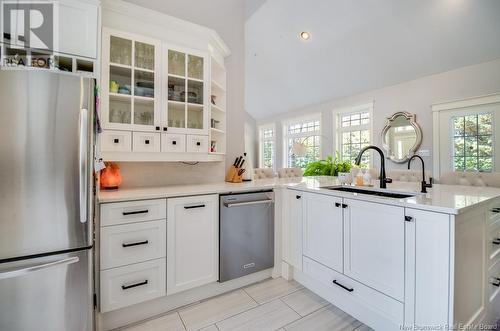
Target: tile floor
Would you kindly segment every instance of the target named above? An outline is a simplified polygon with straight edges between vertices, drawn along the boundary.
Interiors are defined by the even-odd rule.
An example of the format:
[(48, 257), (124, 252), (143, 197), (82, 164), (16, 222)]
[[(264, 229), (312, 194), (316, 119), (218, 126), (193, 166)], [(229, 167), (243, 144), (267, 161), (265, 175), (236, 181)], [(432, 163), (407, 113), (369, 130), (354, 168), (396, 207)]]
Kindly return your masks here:
[(264, 331), (303, 331), (329, 331), (346, 330), (367, 331), (371, 329), (344, 312), (324, 300), (295, 282), (289, 282), (280, 278), (265, 281), (182, 308), (174, 312), (137, 324), (121, 329), (123, 331)]

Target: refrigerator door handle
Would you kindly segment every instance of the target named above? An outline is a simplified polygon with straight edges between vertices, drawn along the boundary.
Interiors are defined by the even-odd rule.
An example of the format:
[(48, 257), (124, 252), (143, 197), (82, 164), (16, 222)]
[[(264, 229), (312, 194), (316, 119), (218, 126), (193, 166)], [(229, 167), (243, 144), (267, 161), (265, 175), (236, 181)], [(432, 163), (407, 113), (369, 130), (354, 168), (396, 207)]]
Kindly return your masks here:
[(72, 257), (50, 262), (32, 266), (19, 268), (15, 269), (7, 270), (3, 272), (0, 272), (0, 280), (11, 278), (19, 277), (25, 275), (45, 269), (61, 265), (66, 265), (75, 263), (79, 261), (79, 257)]
[(88, 198), (87, 194), (88, 190), (88, 157), (87, 153), (88, 145), (88, 109), (81, 109), (80, 113), (79, 126), (79, 193), (80, 217), (80, 223), (86, 223), (88, 218), (87, 211), (88, 210), (87, 205)]

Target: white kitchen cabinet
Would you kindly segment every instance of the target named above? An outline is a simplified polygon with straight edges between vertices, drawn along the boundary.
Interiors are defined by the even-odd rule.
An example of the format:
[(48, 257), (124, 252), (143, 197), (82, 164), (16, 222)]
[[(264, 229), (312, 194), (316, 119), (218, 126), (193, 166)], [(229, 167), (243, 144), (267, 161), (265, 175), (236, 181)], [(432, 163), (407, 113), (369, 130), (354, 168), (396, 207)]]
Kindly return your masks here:
[(344, 204), (348, 206), (344, 210), (344, 274), (354, 279), (402, 302), (404, 298), (404, 273), (405, 251), (405, 219), (404, 208), (352, 199), (344, 199)]
[(132, 150), (135, 152), (160, 152), (161, 148), (160, 146), (161, 142), (161, 134), (159, 133), (137, 132), (133, 132), (133, 146)]
[[(89, 0), (42, 0), (32, 4), (25, 2), (19, 2), (17, 15), (12, 15), (15, 21), (10, 24), (16, 29), (13, 31), (4, 31), (3, 42), (24, 48), (28, 46), (18, 37), (24, 37), (24, 28), (21, 24), (23, 10), (36, 10), (37, 6), (44, 5), (44, 1), (53, 8), (53, 12), (58, 20), (55, 25), (54, 41), (50, 51), (81, 57), (97, 59), (97, 49), (99, 25), (99, 1)], [(36, 38), (32, 38), (30, 47), (36, 49), (41, 49), (46, 50), (47, 46), (44, 40), (40, 40)]]
[(132, 149), (132, 132), (112, 130), (106, 130), (101, 133), (100, 138), (101, 151), (106, 152), (130, 152)]
[(218, 277), (219, 251), (218, 246), (219, 242), (218, 209), (218, 195), (197, 196), (167, 199), (167, 295), (172, 294), (217, 281)]
[(102, 41), (102, 58), (101, 77), (102, 99), (102, 120), (104, 129), (155, 132), (160, 132), (161, 118), (161, 94), (160, 90), (161, 82), (161, 41), (129, 33), (103, 28)]
[(186, 151), (189, 153), (207, 153), (208, 149), (208, 136), (194, 135), (187, 135), (186, 140)]
[(342, 205), (342, 199), (326, 195), (314, 194), (308, 193), (304, 195), (304, 206), (303, 245), (303, 255), (304, 255), (326, 266), (339, 272), (343, 272), (343, 250), (342, 246), (343, 242)]
[(302, 269), (302, 258), (303, 214), (303, 193), (299, 191), (284, 190), (283, 221), (282, 225), (283, 237), (282, 241), (283, 245), (282, 252), (283, 250), (283, 260), (294, 267), (300, 270)]
[(176, 153), (186, 152), (186, 136), (182, 134), (167, 134), (163, 133), (161, 139), (161, 151), (164, 152), (178, 152)]

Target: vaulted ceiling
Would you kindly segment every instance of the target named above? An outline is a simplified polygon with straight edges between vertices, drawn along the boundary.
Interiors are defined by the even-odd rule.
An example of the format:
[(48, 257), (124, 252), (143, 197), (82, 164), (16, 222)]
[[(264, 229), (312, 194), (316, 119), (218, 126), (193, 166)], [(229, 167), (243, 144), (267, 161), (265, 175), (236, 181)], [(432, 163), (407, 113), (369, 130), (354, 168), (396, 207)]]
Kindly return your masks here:
[[(245, 105), (248, 112), (259, 119), (340, 97), (354, 94), (473, 64), (500, 58), (500, 0), (494, 0), (320, 0), (267, 0), (247, 19), (245, 29)], [(312, 37), (306, 42), (297, 37), (301, 31), (309, 31)]]

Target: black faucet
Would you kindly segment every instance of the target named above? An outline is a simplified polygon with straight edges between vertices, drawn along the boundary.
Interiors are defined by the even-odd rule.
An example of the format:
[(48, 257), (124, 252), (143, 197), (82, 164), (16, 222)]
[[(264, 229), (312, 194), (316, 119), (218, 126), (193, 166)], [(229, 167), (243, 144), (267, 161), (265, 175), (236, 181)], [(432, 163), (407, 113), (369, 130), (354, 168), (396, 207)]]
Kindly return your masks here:
[(375, 146), (370, 145), (362, 149), (356, 158), (355, 163), (355, 164), (359, 166), (361, 162), (361, 158), (363, 154), (366, 150), (373, 149), (377, 151), (379, 153), (381, 161), (381, 166), (379, 178), (380, 180), (380, 188), (387, 188), (386, 184), (388, 183), (392, 183), (392, 179), (386, 177), (385, 164), (385, 158), (383, 153), (381, 149)]
[(410, 169), (410, 165), (413, 159), (417, 158), (420, 159), (420, 160), (422, 164), (422, 174), (421, 189), (421, 193), (427, 193), (426, 187), (427, 188), (432, 188), (432, 178), (429, 178), (429, 185), (425, 180), (425, 166), (424, 161), (421, 156), (414, 154), (408, 161), (408, 170)]

